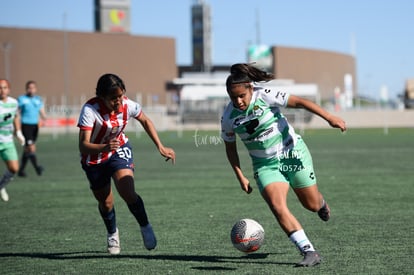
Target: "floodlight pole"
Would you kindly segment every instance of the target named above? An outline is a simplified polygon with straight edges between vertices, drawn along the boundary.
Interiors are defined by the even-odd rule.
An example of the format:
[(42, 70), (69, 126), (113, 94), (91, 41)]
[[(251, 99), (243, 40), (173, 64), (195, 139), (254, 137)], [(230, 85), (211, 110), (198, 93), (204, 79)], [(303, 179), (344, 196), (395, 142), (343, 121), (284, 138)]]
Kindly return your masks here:
[(3, 42), (2, 45), (2, 49), (4, 53), (4, 62), (5, 78), (9, 81), (11, 81), (10, 76), (11, 78), (10, 71), (10, 66), (9, 53), (12, 47), (12, 43), (10, 42)]
[(69, 126), (70, 112), (68, 104), (68, 73), (68, 35), (66, 25), (67, 20), (67, 16), (66, 11), (63, 15), (63, 57), (64, 89), (64, 102), (62, 102), (64, 105), (66, 123), (65, 124), (66, 130), (66, 134), (70, 133), (69, 132)]

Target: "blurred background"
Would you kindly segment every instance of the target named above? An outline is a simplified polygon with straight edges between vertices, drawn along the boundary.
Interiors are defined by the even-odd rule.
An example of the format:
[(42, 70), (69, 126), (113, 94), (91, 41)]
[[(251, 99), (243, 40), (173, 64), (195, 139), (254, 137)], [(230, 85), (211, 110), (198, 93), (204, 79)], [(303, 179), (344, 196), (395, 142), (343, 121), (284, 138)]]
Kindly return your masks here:
[[(287, 90), (291, 93), (308, 98), (343, 117), (350, 128), (385, 127), (413, 127), (414, 89), (414, 55), (412, 49), (414, 42), (413, 18), (414, 2), (408, 0), (360, 1), (355, 0), (341, 1), (305, 0), (287, 1), (243, 0), (153, 1), (131, 0), (50, 0), (34, 1), (16, 0), (3, 3), (0, 21), (0, 77), (8, 79), (12, 86), (12, 96), (23, 94), (26, 81), (36, 80), (40, 94), (45, 101), (48, 118), (43, 130), (55, 133), (77, 131), (76, 124), (81, 105), (95, 94), (96, 83), (101, 74), (110, 72), (117, 74), (125, 81), (129, 98), (140, 102), (159, 130), (218, 129), (221, 113), (228, 100), (225, 87), (225, 80), (233, 63), (255, 62), (257, 66), (275, 74), (276, 79), (266, 85)], [(324, 121), (301, 110), (285, 110), (292, 124), (300, 129), (329, 127)]]

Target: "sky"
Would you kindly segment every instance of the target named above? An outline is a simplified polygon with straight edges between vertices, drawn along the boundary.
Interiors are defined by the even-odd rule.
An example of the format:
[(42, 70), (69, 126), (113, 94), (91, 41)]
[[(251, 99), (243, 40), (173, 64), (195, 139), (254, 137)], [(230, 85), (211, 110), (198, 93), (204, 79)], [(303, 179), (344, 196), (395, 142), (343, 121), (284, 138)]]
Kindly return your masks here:
[[(406, 79), (414, 77), (414, 1), (410, 0), (232, 0), (203, 0), (211, 7), (212, 31), (212, 65), (227, 65), (240, 62), (246, 62), (246, 48), (249, 43), (258, 43), (271, 46), (282, 46), (330, 51), (354, 55), (356, 60), (357, 82), (358, 94), (379, 99), (381, 89), (386, 86), (391, 100), (403, 92)], [(90, 32), (94, 32), (94, 0), (0, 0), (2, 11), (0, 18), (0, 27), (11, 27), (45, 29)], [(191, 7), (195, 1), (191, 0), (131, 0), (131, 35), (173, 37), (176, 42), (176, 56), (178, 65), (188, 65), (192, 63), (191, 28)]]

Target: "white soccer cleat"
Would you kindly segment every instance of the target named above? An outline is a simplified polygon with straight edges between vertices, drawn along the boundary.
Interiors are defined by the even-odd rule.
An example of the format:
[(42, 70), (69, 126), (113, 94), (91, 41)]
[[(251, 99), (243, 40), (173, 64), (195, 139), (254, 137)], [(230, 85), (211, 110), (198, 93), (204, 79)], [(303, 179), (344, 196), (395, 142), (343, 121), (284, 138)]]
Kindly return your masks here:
[(9, 201), (9, 196), (5, 188), (1, 188), (3, 189), (0, 189), (0, 195), (2, 200), (6, 202)]
[(141, 234), (143, 239), (144, 245), (146, 249), (151, 250), (155, 248), (157, 244), (157, 241), (151, 225), (152, 224), (148, 224), (148, 225), (141, 227)]
[(117, 255), (119, 254), (121, 249), (120, 246), (119, 232), (118, 228), (117, 228), (115, 233), (107, 235), (107, 249), (110, 255)]

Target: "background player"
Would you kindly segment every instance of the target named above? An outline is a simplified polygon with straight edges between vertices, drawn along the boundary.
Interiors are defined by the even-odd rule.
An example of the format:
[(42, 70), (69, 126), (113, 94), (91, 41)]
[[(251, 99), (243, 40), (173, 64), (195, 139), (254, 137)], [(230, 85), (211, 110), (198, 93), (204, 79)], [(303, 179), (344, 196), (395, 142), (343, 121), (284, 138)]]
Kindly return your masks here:
[(18, 170), (18, 155), (13, 140), (13, 132), (23, 146), (25, 144), (25, 140), (20, 129), (20, 122), (17, 111), (18, 109), (17, 100), (9, 96), (10, 90), (10, 85), (8, 81), (4, 79), (0, 79), (0, 156), (6, 165), (6, 170), (0, 180), (0, 196), (3, 201), (9, 201), (9, 196), (5, 188), (5, 187), (12, 179), (15, 174)]
[(238, 134), (248, 150), (252, 160), (256, 182), (261, 193), (283, 230), (304, 256), (304, 258), (297, 266), (312, 266), (320, 263), (321, 257), (307, 237), (301, 225), (287, 207), (287, 196), (290, 186), (292, 187), (303, 206), (309, 210), (317, 212), (322, 220), (327, 221), (330, 216), (330, 209), (318, 189), (311, 156), (302, 138), (298, 135), (280, 112), (279, 107), (303, 108), (324, 118), (331, 126), (345, 130), (345, 124), (343, 120), (327, 112), (311, 101), (289, 94), (281, 89), (275, 90), (254, 85), (258, 82), (266, 82), (272, 80), (274, 76), (247, 64), (236, 64), (231, 67), (231, 73), (226, 80), (226, 88), (231, 101), (224, 111), (222, 122), (222, 136), (224, 140), (227, 157), (243, 190), (249, 194), (252, 190), (249, 181), (244, 175), (241, 169), (237, 150), (235, 134)]
[(18, 104), (21, 116), (22, 131), (24, 136), (26, 140), (24, 151), (22, 156), (20, 169), (17, 176), (26, 177), (24, 170), (28, 160), (30, 160), (35, 169), (36, 173), (41, 176), (44, 168), (37, 163), (36, 150), (36, 141), (38, 136), (39, 126), (39, 115), (44, 120), (46, 120), (46, 114), (44, 110), (44, 106), (41, 96), (36, 95), (37, 91), (37, 86), (35, 81), (30, 80), (26, 84), (26, 94), (19, 97), (18, 100)]
[(152, 140), (162, 156), (175, 163), (175, 152), (170, 148), (163, 146), (152, 122), (143, 112), (140, 105), (125, 96), (126, 90), (124, 83), (119, 77), (113, 74), (105, 74), (98, 80), (95, 97), (86, 102), (81, 111), (78, 125), (80, 129), (79, 136), (79, 148), (82, 158), (81, 162), (90, 184), (91, 189), (98, 203), (100, 213), (107, 229), (107, 237), (108, 253), (113, 254), (120, 254), (119, 232), (116, 223), (114, 200), (111, 187), (111, 177), (123, 201), (127, 203), (129, 209), (139, 223), (145, 247), (149, 250), (156, 248), (156, 238), (149, 222), (142, 198), (135, 192), (133, 171), (134, 169), (132, 149), (124, 132), (129, 119), (134, 118), (139, 121), (148, 135)]

